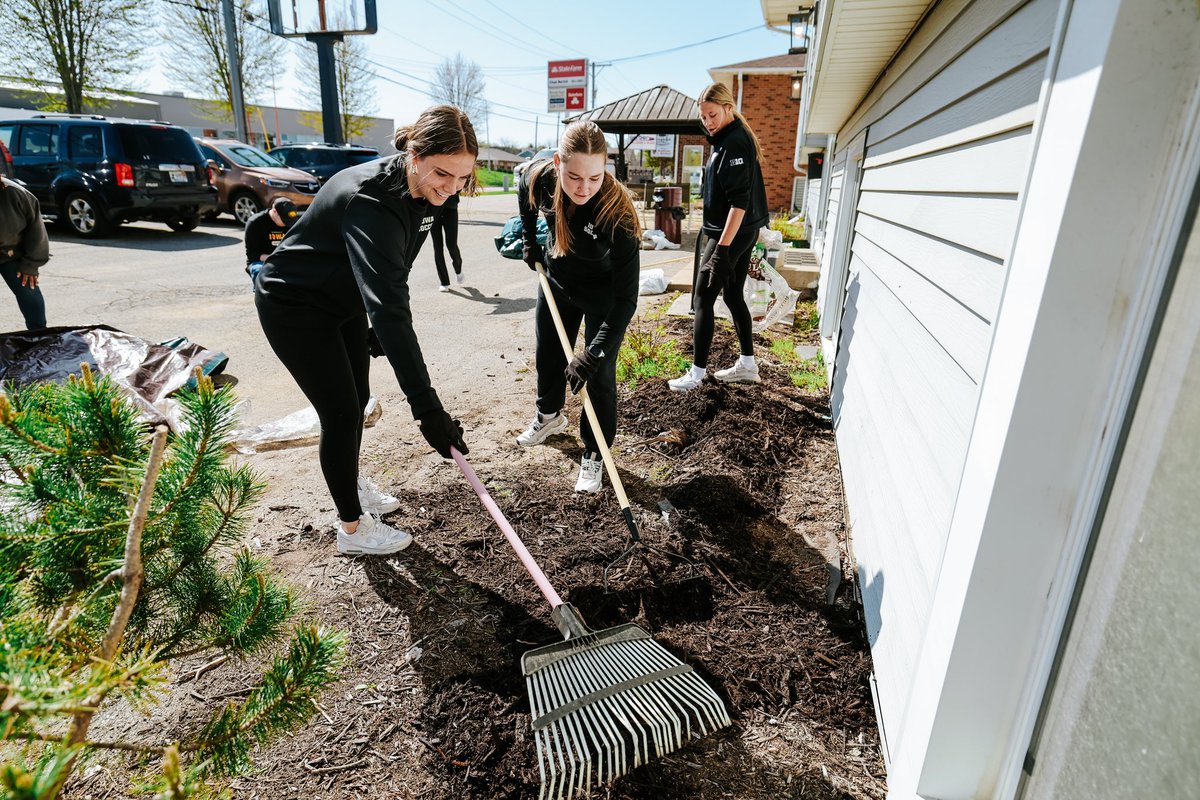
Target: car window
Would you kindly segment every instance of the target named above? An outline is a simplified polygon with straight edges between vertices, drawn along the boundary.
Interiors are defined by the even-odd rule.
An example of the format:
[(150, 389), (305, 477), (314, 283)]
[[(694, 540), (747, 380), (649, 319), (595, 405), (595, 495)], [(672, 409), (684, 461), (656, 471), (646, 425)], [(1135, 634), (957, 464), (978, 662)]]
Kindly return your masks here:
[(287, 149), (285, 150), (277, 150), (271, 155), (276, 155), (287, 165), (297, 167), (302, 167), (311, 166), (312, 164), (308, 151), (301, 149)]
[(54, 125), (22, 125), (21, 130), (19, 151), (21, 155), (32, 156), (53, 156), (57, 154), (58, 148), (58, 127)]
[(307, 151), (311, 159), (311, 163), (315, 166), (326, 166), (338, 164), (338, 154), (332, 151), (317, 149), (311, 149)]
[(193, 137), (181, 128), (153, 125), (140, 125), (118, 124), (114, 126), (117, 130), (124, 150), (126, 161), (146, 164), (169, 163), (192, 163), (202, 160)]
[(197, 143), (205, 159), (211, 159), (223, 168), (228, 168), (229, 164), (227, 160), (213, 147), (203, 144)]
[(12, 149), (12, 138), (15, 126), (11, 125), (0, 126), (0, 144), (3, 144), (5, 148), (11, 151)]
[(284, 166), (283, 162), (256, 148), (246, 145), (234, 145), (223, 148), (233, 162), (244, 167), (275, 167)]
[(349, 157), (349, 161), (350, 165), (356, 165), (380, 158), (378, 153), (350, 152)]
[(68, 151), (70, 158), (81, 160), (97, 160), (102, 157), (101, 132), (99, 126), (91, 126), (75, 125), (68, 128)]

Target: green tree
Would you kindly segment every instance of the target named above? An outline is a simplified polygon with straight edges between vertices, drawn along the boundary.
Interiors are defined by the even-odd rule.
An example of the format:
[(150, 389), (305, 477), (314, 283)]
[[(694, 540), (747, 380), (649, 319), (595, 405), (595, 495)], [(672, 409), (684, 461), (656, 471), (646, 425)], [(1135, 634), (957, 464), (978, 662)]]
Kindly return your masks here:
[[(348, 143), (367, 134), (373, 126), (369, 117), (377, 111), (376, 92), (374, 82), (375, 74), (369, 61), (367, 47), (361, 36), (350, 35), (334, 45), (336, 82), (343, 137)], [(300, 53), (301, 76), (299, 93), (302, 99), (317, 108), (321, 108), (320, 73), (316, 45), (306, 42)], [(302, 112), (299, 118), (301, 123), (319, 132), (323, 132), (323, 117), (322, 113)], [(341, 20), (335, 20), (335, 26), (345, 26)]]
[(0, 61), (6, 73), (29, 87), (37, 105), (48, 110), (82, 113), (86, 107), (102, 107), (104, 103), (95, 101), (95, 94), (103, 89), (126, 88), (140, 67), (138, 53), (142, 52), (147, 19), (145, 3), (140, 0), (8, 0), (0, 4)]
[[(223, 449), (234, 423), (233, 394), (200, 377), (198, 389), (181, 395), (185, 431), (169, 439), (165, 427), (148, 436), (134, 409), (107, 379), (96, 380), (85, 364), (82, 375), (63, 384), (32, 385), (0, 396), (0, 641), (0, 739), (7, 743), (0, 769), (0, 785), (11, 798), (55, 798), (84, 751), (109, 748), (161, 756), (160, 798), (207, 797), (205, 777), (244, 770), (252, 747), (308, 718), (315, 693), (334, 679), (343, 647), (341, 635), (307, 623), (294, 623), (298, 596), (271, 574), (268, 563), (240, 545), (248, 528), (249, 512), (264, 488), (249, 468), (227, 466)], [(116, 696), (149, 713), (175, 659), (203, 654), (236, 658), (276, 655), (246, 700), (219, 708), (202, 728), (180, 740), (100, 742), (87, 736), (92, 717)]]
[[(210, 98), (215, 113), (233, 122), (233, 94), (228, 48), (221, 0), (161, 0), (165, 16), (164, 35), (171, 47), (170, 54), (164, 61), (164, 71), (183, 88)], [(262, 0), (235, 0), (234, 12), (241, 84), (245, 103), (265, 103), (275, 80), (282, 74), (284, 40), (269, 33)]]

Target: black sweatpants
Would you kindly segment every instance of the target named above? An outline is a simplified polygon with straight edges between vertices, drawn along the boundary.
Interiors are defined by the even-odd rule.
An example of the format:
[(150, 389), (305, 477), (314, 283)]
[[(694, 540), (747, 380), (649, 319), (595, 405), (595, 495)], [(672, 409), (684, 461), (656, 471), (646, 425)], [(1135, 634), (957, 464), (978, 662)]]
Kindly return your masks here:
[(362, 513), (357, 489), (358, 467), (365, 408), (370, 397), (369, 378), (368, 325), (365, 312), (342, 319), (313, 308), (298, 309), (277, 304), (256, 293), (256, 304), (263, 330), (273, 350), (315, 409), (320, 422), (319, 460), (324, 477), (341, 520), (346, 522), (358, 520)]
[[(726, 305), (729, 309), (738, 339), (741, 355), (753, 356), (752, 318), (744, 297), (744, 283), (747, 276), (752, 248), (757, 241), (758, 229), (752, 226), (738, 231), (730, 245), (730, 255), (734, 267), (725, 282), (708, 286), (705, 291), (693, 291), (694, 328), (693, 333), (693, 363), (699, 367), (706, 367), (714, 333), (715, 321), (714, 307), (717, 297), (722, 294)], [(698, 246), (693, 275), (693, 288), (697, 285), (700, 265), (710, 257), (717, 247), (719, 239), (704, 233), (702, 248)]]
[[(539, 288), (535, 317), (537, 388), (537, 410), (545, 415), (560, 412), (565, 402), (567, 382), (564, 372), (568, 362), (564, 353), (543, 290)], [(615, 438), (617, 414), (616, 367), (617, 355), (624, 334), (623, 330), (620, 336), (609, 340), (604, 358), (597, 373), (587, 382), (587, 391), (595, 409), (606, 443), (611, 445)], [(582, 322), (584, 329), (584, 343), (590, 342), (607, 316), (609, 308), (604, 306), (585, 309), (571, 301), (552, 283), (552, 290), (568, 338), (574, 343)], [(580, 434), (588, 453), (598, 453), (595, 435), (585, 414), (581, 414)]]
[(449, 286), (450, 282), (443, 247), (443, 240), (450, 255), (451, 261), (455, 274), (461, 273), (462, 258), (458, 243), (458, 209), (456, 204), (454, 207), (444, 209), (439, 217), (434, 221), (431, 231), (436, 268), (442, 286)]

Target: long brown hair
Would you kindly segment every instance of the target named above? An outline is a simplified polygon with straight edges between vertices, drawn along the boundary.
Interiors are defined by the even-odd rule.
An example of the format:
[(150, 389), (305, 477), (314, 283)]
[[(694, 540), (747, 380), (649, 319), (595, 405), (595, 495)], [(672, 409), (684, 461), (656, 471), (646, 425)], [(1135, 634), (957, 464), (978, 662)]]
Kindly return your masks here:
[[(606, 169), (598, 192), (597, 227), (609, 235), (624, 227), (635, 239), (641, 236), (640, 221), (629, 192)], [(608, 143), (598, 124), (591, 121), (575, 121), (564, 129), (558, 148), (559, 162), (564, 164), (572, 156), (578, 154), (589, 155), (602, 154), (607, 161)], [(562, 258), (570, 249), (572, 241), (567, 214), (567, 201), (555, 173), (555, 188), (553, 194), (553, 211), (555, 215), (555, 239), (550, 255)], [(553, 161), (548, 159), (531, 166), (529, 180), (529, 203), (537, 208), (536, 188), (542, 175), (548, 170), (554, 171)]]
[[(449, 105), (438, 105), (425, 109), (415, 122), (396, 130), (393, 143), (396, 149), (402, 153), (411, 152), (414, 156), (423, 157), (431, 155), (452, 155), (465, 152), (477, 157), (479, 153), (477, 138), (469, 117), (457, 107)], [(462, 192), (471, 196), (477, 192), (477, 178), (473, 169)]]
[(757, 136), (744, 116), (737, 108), (731, 90), (723, 83), (718, 82), (709, 85), (701, 92), (698, 103), (708, 102), (729, 107), (736, 119), (740, 120), (753, 142), (755, 149), (756, 159), (761, 166), (763, 160), (761, 145)]

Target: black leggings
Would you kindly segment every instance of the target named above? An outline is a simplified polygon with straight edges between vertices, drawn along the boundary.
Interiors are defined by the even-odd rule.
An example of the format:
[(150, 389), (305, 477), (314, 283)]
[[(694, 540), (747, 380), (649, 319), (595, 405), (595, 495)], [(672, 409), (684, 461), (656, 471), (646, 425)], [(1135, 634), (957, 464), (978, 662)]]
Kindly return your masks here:
[(449, 252), (455, 274), (461, 273), (462, 258), (458, 243), (458, 207), (446, 209), (434, 223), (431, 231), (436, 269), (442, 286), (446, 286), (450, 284), (445, 257), (443, 250), (443, 238), (446, 248)]
[[(545, 415), (559, 412), (564, 405), (567, 382), (564, 372), (567, 362), (544, 292), (539, 288), (535, 320), (537, 387), (537, 410)], [(611, 445), (615, 438), (617, 415), (616, 368), (617, 356), (624, 332), (614, 339), (610, 336), (599, 371), (587, 382), (587, 389), (607, 444)], [(574, 343), (582, 322), (584, 329), (584, 342), (590, 342), (605, 319), (609, 309), (604, 308), (587, 311), (576, 305), (552, 285), (552, 291), (568, 338)], [(598, 453), (595, 435), (585, 413), (581, 416), (580, 431), (587, 452)]]
[(256, 294), (256, 303), (263, 330), (273, 350), (315, 409), (321, 425), (319, 455), (322, 472), (341, 520), (349, 522), (359, 519), (362, 513), (357, 489), (358, 467), (365, 408), (370, 397), (367, 321), (365, 312), (346, 319), (339, 319), (316, 310), (282, 307)]
[[(706, 367), (714, 332), (715, 320), (714, 307), (717, 297), (723, 294), (724, 301), (730, 312), (738, 339), (741, 356), (753, 356), (752, 318), (744, 297), (743, 288), (748, 271), (751, 251), (757, 240), (758, 230), (755, 226), (738, 232), (729, 247), (733, 268), (726, 282), (708, 286), (704, 291), (693, 291), (694, 324), (693, 339), (694, 354), (693, 363), (699, 367)], [(697, 285), (700, 265), (711, 256), (718, 244), (718, 239), (706, 234), (702, 237), (703, 249), (698, 245), (693, 274), (693, 288)]]

